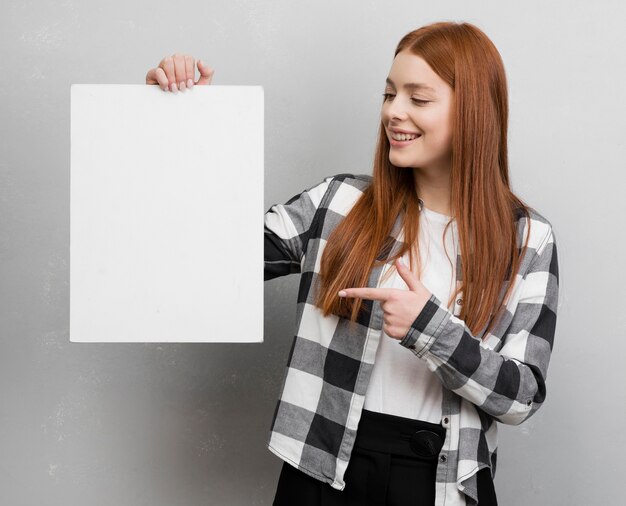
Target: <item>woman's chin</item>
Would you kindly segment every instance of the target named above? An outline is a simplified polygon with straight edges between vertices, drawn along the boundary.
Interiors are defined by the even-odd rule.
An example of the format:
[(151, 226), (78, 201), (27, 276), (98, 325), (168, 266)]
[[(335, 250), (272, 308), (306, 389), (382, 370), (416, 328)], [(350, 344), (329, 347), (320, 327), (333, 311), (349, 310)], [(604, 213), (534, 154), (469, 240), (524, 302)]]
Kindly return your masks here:
[(390, 153), (389, 160), (394, 166), (399, 167), (412, 167), (416, 165), (416, 160), (413, 159), (413, 160), (407, 157), (401, 156), (395, 156), (391, 154)]

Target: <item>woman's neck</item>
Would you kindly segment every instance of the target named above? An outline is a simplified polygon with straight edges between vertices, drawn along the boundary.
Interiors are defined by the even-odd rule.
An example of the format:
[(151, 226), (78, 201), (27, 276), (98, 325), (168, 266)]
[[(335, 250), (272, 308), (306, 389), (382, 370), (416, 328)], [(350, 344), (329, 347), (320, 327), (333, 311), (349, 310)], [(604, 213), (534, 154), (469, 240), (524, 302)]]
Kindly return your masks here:
[(446, 215), (452, 215), (450, 208), (450, 171), (445, 169), (441, 170), (431, 169), (414, 168), (413, 170), (417, 195), (423, 202), (425, 207), (436, 212)]

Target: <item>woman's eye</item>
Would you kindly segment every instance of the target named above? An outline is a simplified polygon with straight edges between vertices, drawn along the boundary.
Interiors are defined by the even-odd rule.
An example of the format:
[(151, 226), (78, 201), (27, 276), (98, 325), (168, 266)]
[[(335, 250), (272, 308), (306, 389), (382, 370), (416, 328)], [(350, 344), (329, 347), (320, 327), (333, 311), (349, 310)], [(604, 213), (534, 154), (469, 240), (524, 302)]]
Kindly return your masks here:
[[(422, 105), (427, 104), (429, 101), (417, 99), (412, 98), (411, 100), (415, 103)], [(390, 99), (390, 97), (394, 97), (395, 95), (388, 93), (383, 93), (384, 101), (386, 101)]]

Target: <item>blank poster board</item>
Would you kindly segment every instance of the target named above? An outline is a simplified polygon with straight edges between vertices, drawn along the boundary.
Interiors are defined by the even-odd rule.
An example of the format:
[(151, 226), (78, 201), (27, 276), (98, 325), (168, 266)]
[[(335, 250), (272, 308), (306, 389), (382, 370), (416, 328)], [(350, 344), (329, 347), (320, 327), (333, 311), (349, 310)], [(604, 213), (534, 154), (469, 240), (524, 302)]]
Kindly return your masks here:
[(71, 84), (70, 251), (70, 342), (263, 342), (264, 95), (262, 86), (199, 86), (175, 94), (150, 85)]

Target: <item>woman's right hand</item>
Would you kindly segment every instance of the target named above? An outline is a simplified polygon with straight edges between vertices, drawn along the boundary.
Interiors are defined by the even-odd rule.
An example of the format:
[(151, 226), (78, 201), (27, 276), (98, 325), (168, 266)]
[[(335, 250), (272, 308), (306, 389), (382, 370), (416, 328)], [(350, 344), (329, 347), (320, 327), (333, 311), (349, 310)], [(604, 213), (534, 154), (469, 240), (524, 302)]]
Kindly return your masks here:
[(200, 75), (198, 81), (194, 83), (196, 62), (191, 55), (177, 54), (163, 58), (157, 67), (149, 70), (146, 76), (146, 84), (158, 84), (163, 91), (168, 91), (177, 92), (178, 90), (183, 91), (187, 88), (192, 88), (195, 84), (202, 85), (206, 85), (211, 84), (214, 71), (215, 70), (205, 65), (201, 60), (196, 61)]

